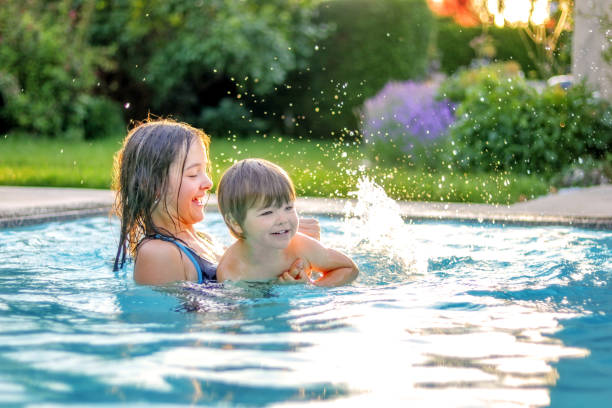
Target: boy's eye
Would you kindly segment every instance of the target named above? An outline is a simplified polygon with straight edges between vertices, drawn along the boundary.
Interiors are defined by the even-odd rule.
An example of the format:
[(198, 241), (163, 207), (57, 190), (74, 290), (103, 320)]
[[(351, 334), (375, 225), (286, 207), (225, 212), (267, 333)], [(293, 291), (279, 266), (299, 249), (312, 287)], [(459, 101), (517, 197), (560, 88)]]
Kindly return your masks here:
[(285, 210), (292, 210), (293, 208), (293, 206), (291, 205), (289, 205), (285, 207)]
[(267, 215), (273, 214), (272, 213), (272, 211), (267, 210), (269, 211), (265, 211), (259, 214), (262, 216)]

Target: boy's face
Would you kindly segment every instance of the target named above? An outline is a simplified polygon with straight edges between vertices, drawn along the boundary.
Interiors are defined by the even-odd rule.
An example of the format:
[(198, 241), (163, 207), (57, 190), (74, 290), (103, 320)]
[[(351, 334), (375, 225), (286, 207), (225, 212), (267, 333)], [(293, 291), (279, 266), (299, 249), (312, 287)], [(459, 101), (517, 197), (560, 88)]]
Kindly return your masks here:
[(298, 216), (293, 202), (283, 204), (279, 207), (272, 206), (268, 207), (256, 206), (247, 211), (242, 227), (244, 238), (251, 243), (260, 246), (268, 247), (276, 249), (285, 249), (298, 230)]

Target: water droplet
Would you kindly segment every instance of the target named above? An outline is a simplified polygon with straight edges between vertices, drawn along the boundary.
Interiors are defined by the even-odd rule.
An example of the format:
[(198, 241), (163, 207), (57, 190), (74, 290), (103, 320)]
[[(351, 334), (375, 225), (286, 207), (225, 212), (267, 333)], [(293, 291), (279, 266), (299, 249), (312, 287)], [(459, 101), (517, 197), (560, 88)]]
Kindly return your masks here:
[(315, 45), (314, 48), (315, 51), (318, 51), (319, 50), (319, 46), (317, 45)]
[(131, 105), (129, 102), (127, 102), (124, 104), (124, 108), (126, 109), (129, 109)]

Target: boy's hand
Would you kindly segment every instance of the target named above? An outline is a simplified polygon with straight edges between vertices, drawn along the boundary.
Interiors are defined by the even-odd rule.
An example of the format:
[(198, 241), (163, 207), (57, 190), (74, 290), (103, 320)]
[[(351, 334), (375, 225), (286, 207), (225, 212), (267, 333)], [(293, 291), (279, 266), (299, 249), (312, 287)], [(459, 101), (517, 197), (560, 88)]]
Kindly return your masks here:
[(310, 283), (311, 281), (309, 277), (304, 268), (304, 262), (299, 257), (291, 266), (289, 270), (282, 273), (278, 278), (278, 282), (286, 284), (305, 283)]
[(317, 240), (320, 240), (320, 233), (321, 231), (318, 219), (312, 218), (299, 218), (299, 224), (298, 231), (308, 236)]

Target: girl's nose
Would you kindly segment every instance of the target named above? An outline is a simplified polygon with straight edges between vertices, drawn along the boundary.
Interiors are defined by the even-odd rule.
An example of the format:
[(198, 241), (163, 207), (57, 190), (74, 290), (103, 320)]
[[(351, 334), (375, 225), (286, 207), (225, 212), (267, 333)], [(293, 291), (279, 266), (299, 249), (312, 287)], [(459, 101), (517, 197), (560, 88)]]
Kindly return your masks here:
[(208, 190), (212, 188), (213, 184), (213, 183), (210, 177), (206, 174), (205, 174), (202, 180), (200, 188), (204, 190)]

